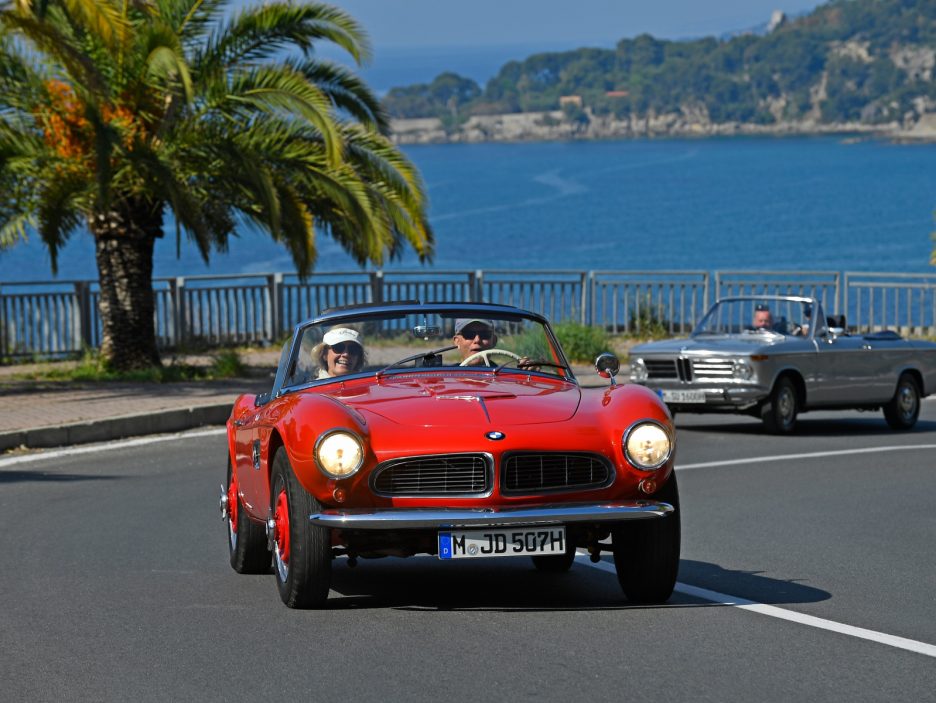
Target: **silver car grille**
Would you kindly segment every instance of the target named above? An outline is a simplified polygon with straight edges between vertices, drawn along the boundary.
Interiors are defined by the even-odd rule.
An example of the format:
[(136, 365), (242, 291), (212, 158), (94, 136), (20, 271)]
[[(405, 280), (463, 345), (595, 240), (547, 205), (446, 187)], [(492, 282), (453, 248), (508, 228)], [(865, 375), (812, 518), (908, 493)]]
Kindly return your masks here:
[(734, 371), (733, 363), (731, 359), (719, 358), (700, 358), (692, 360), (692, 371), (697, 378), (732, 378)]
[(387, 496), (456, 496), (479, 495), (489, 493), (492, 487), (491, 459), (488, 455), (480, 454), (426, 456), (391, 460), (377, 467), (371, 479), (374, 493)]
[(613, 475), (610, 463), (603, 456), (584, 453), (511, 453), (502, 460), (502, 477), (501, 484), (503, 493), (523, 493), (565, 490), (579, 490), (603, 487), (610, 484)]
[(647, 372), (648, 378), (661, 379), (678, 379), (684, 381), (691, 381), (693, 376), (692, 365), (687, 358), (680, 357), (675, 359), (645, 359), (644, 362)]

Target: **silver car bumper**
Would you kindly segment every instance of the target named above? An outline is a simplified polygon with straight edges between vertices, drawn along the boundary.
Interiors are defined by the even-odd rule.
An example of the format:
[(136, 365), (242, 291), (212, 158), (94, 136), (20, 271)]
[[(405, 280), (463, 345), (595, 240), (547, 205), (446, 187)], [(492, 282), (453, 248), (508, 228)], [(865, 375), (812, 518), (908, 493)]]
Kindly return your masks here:
[(329, 509), (310, 515), (310, 521), (315, 525), (332, 528), (359, 529), (439, 529), (561, 524), (589, 522), (602, 523), (663, 517), (673, 511), (672, 504), (639, 500), (628, 500), (600, 503), (551, 505), (510, 508), (447, 509), (425, 508), (349, 509)]

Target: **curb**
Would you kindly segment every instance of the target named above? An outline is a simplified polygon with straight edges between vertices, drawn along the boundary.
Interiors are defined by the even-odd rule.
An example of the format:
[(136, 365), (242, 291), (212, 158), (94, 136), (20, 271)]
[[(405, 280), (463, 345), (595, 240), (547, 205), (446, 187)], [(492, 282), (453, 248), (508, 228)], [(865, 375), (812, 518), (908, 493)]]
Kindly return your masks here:
[(18, 448), (37, 449), (107, 441), (126, 437), (176, 432), (208, 425), (225, 425), (234, 403), (224, 403), (169, 410), (62, 425), (0, 433), (0, 452)]

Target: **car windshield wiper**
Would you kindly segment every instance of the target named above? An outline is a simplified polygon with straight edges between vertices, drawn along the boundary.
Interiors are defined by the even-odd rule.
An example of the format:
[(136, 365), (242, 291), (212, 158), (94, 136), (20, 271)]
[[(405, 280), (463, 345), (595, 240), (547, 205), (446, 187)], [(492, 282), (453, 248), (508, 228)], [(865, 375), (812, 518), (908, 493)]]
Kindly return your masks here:
[[(533, 370), (527, 367), (548, 366), (561, 369), (565, 369), (571, 373), (571, 369), (566, 365), (552, 362), (540, 359), (530, 360), (516, 367), (520, 370)], [(495, 368), (493, 372), (494, 375), (516, 361), (517, 360), (511, 359)]]
[(393, 368), (409, 362), (417, 360), (421, 358), (426, 358), (449, 351), (453, 350), (457, 348), (454, 344), (440, 348), (415, 354), (394, 362), (376, 372), (375, 376), (376, 380), (380, 378), (382, 374)]

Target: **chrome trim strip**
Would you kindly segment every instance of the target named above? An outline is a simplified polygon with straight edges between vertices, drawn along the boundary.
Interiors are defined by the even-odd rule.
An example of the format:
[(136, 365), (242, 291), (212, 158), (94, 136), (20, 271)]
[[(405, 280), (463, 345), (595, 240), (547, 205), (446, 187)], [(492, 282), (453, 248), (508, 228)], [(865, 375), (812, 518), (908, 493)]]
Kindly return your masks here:
[[(398, 498), (407, 498), (472, 499), (489, 497), (494, 491), (494, 459), (492, 454), (487, 452), (459, 452), (457, 453), (416, 455), (396, 458), (382, 462), (373, 469), (369, 478), (369, 487), (372, 493), (381, 497)], [(381, 492), (377, 490), (376, 485), (377, 478), (385, 471), (400, 463), (419, 460), (445, 459), (449, 457), (481, 457), (485, 463), (485, 490), (480, 493), (425, 494), (419, 493), (406, 494)]]
[(562, 524), (587, 522), (602, 523), (663, 517), (673, 511), (672, 504), (640, 500), (622, 500), (601, 503), (550, 505), (516, 508), (488, 508), (466, 509), (420, 508), (330, 509), (309, 515), (311, 523), (322, 527), (352, 529), (442, 529), (472, 527), (492, 527), (518, 525)]

